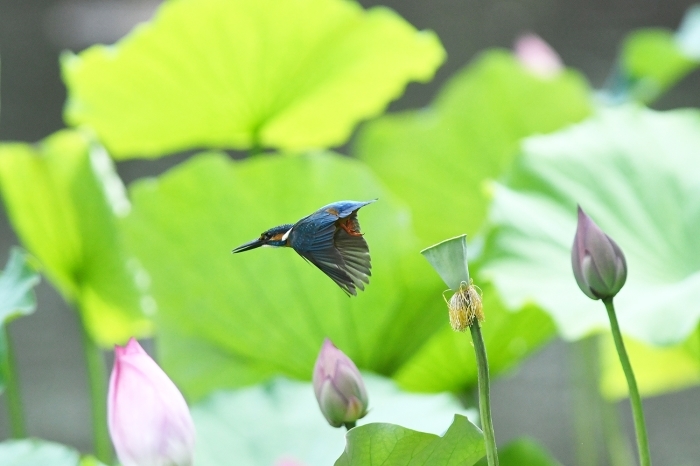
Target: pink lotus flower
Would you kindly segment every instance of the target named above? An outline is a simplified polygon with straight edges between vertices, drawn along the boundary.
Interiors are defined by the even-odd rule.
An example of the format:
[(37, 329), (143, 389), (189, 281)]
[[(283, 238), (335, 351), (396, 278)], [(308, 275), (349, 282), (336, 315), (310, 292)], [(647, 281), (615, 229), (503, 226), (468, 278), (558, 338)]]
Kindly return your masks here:
[(533, 34), (525, 34), (518, 38), (514, 46), (514, 51), (517, 58), (528, 70), (534, 74), (544, 78), (552, 78), (557, 76), (564, 68), (562, 61), (558, 54), (550, 45), (537, 35)]
[(349, 429), (355, 425), (355, 421), (365, 416), (367, 412), (368, 398), (364, 382), (356, 365), (342, 351), (335, 347), (327, 337), (324, 342), (314, 367), (313, 380), (314, 391), (322, 413), (332, 427), (339, 427), (344, 425)]
[(115, 363), (111, 374), (108, 398), (108, 420), (110, 435), (119, 459), (123, 466), (192, 466), (193, 460), (195, 437), (195, 429), (185, 400), (174, 384), (157, 364), (143, 349), (133, 337), (124, 348), (115, 346)]

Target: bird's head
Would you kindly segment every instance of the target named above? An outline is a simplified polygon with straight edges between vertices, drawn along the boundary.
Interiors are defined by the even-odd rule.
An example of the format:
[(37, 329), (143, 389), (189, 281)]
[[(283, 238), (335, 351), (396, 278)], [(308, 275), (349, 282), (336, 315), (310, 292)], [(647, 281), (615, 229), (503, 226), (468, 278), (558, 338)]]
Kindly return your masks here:
[(232, 250), (232, 253), (237, 253), (246, 251), (263, 246), (278, 247), (282, 247), (287, 245), (287, 234), (293, 226), (292, 224), (285, 224), (270, 229), (262, 233), (259, 238), (239, 246)]

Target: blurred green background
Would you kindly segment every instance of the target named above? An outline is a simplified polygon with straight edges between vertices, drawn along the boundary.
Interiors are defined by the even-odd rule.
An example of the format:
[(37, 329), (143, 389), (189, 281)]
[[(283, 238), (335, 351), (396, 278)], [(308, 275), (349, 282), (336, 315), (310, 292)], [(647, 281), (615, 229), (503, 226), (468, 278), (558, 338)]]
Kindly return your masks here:
[[(536, 31), (556, 49), (567, 66), (580, 70), (595, 88), (601, 87), (609, 76), (624, 37), (634, 29), (651, 26), (675, 29), (691, 2), (571, 2), (534, 0), (524, 2), (494, 1), (452, 2), (444, 1), (426, 2), (410, 1), (384, 2), (417, 28), (435, 30), (449, 56), (430, 84), (409, 84), (404, 95), (389, 106), (391, 112), (423, 107), (432, 102), (442, 85), (461, 68), (477, 58), (485, 70), (481, 79), (488, 82), (490, 67), (509, 66), (507, 59), (477, 57), (480, 51), (496, 46), (510, 48), (518, 34)], [(62, 117), (65, 89), (59, 78), (58, 54), (65, 49), (77, 52), (94, 43), (112, 43), (138, 22), (148, 19), (157, 6), (157, 2), (99, 1), (81, 2), (3, 2), (0, 7), (0, 105), (0, 140), (37, 141), (63, 127)], [(89, 448), (88, 406), (77, 320), (45, 280), (38, 288), (38, 312), (13, 324), (11, 330), (19, 363), (30, 434), (69, 444), (85, 450)], [(540, 440), (562, 463), (571, 465), (575, 448), (573, 441), (575, 403), (579, 403), (571, 389), (571, 365), (577, 350), (556, 340), (516, 369), (495, 380), (493, 391), (494, 421), (499, 444), (526, 433)], [(696, 464), (700, 449), (696, 441), (700, 416), (699, 390), (694, 388), (645, 399), (653, 455), (660, 464)], [(700, 106), (700, 75), (692, 73), (653, 104), (655, 110)], [(117, 170), (127, 184), (138, 178), (159, 174), (192, 155), (185, 153), (161, 159), (119, 161)], [(362, 153), (366, 146), (392, 136), (390, 125), (373, 127), (360, 141), (339, 147), (339, 153)], [(0, 224), (0, 264), (5, 262), (11, 245), (18, 243), (3, 214)], [(251, 232), (273, 225), (280, 214), (289, 215), (291, 200), (276, 212), (262, 212)], [(562, 113), (573, 121), (585, 115), (585, 102), (562, 101)], [(375, 371), (394, 371), (404, 359), (398, 350), (376, 363)], [(425, 247), (424, 239), (441, 239), (424, 224), (415, 226), (420, 240), (400, 247)], [(200, 160), (196, 168), (204, 175), (218, 172), (214, 155), (206, 164)], [(216, 236), (224, 249), (248, 238), (238, 232), (229, 239)], [(393, 168), (367, 155), (369, 166), (381, 175)], [(313, 194), (293, 211), (298, 217), (315, 207)], [(629, 433), (633, 431), (626, 401), (617, 405)], [(533, 116), (533, 126), (522, 133), (550, 130), (546, 117), (542, 122)], [(289, 361), (284, 370), (302, 375), (306, 362)], [(208, 203), (220, 198), (221, 192), (203, 193), (197, 202)], [(398, 379), (409, 385), (416, 367), (399, 373)], [(155, 238), (152, 244), (135, 241), (134, 248), (142, 248), (145, 254), (159, 243)], [(207, 393), (194, 382), (187, 388), (192, 397)], [(528, 94), (535, 102), (553, 95), (529, 90)], [(390, 211), (366, 212), (369, 224)], [(465, 109), (449, 109), (449, 98), (444, 106), (436, 105), (448, 115)], [(152, 262), (157, 267), (167, 253), (165, 249)], [(345, 299), (341, 294), (329, 291), (330, 299)], [(271, 351), (270, 356), (285, 354), (284, 347)], [(6, 438), (5, 425), (0, 421), (0, 438)], [(221, 205), (220, 216), (225, 216), (230, 203)], [(265, 168), (287, 173), (291, 167)], [(381, 197), (390, 206), (394, 201), (389, 194)], [(376, 238), (377, 245), (388, 243), (388, 238)], [(472, 117), (482, 118), (478, 104)], [(356, 170), (362, 178), (362, 168), (349, 166), (348, 170)], [(139, 231), (137, 221), (126, 230)], [(160, 354), (166, 359), (184, 356)], [(366, 7), (375, 6), (370, 2), (359, 2)], [(511, 147), (504, 142), (504, 154)], [(163, 267), (182, 266), (175, 262)], [(322, 194), (331, 195), (330, 186)], [(198, 212), (194, 202), (191, 214)], [(176, 319), (171, 328), (183, 322)], [(473, 85), (479, 89), (479, 77)], [(401, 217), (392, 220), (401, 225)], [(412, 157), (408, 146), (406, 158)], [(475, 230), (479, 225), (465, 225)], [(235, 158), (242, 154), (230, 151)]]

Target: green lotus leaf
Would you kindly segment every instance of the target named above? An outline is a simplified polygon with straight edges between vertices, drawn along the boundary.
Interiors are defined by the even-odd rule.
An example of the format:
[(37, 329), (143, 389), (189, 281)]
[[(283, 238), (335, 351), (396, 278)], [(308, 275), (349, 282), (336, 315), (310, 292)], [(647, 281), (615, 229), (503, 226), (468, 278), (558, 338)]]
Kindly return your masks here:
[(81, 462), (80, 462), (79, 466), (107, 466), (105, 465), (94, 457), (89, 455), (81, 458)]
[(561, 334), (568, 339), (576, 339), (596, 331), (610, 329), (603, 303), (588, 299), (578, 288), (571, 272), (571, 248), (576, 228), (576, 203), (580, 204), (586, 212), (620, 247), (626, 256), (628, 271), (627, 282), (614, 301), (623, 334), (653, 345), (669, 345), (683, 341), (695, 330), (700, 314), (700, 243), (696, 240), (700, 225), (700, 171), (694, 169), (700, 156), (700, 113), (688, 110), (661, 113), (633, 106), (600, 111), (594, 118), (553, 135), (534, 137), (525, 141), (519, 162), (505, 185), (497, 185), (489, 219), (493, 227), (486, 244), (482, 274), (493, 282), (508, 307), (515, 308), (534, 301), (553, 317)]
[[(676, 345), (661, 347), (651, 346), (630, 338), (624, 338), (625, 344), (635, 375), (638, 387), (642, 396), (654, 396), (684, 389), (700, 384), (700, 331), (695, 330), (686, 341)], [(604, 339), (601, 343), (601, 377), (600, 384), (602, 393), (606, 398), (614, 400), (628, 397), (628, 386), (623, 372), (611, 337)]]
[(140, 305), (140, 294), (135, 283), (133, 264), (128, 265), (118, 232), (115, 212), (128, 208), (122, 185), (114, 173), (110, 159), (102, 149), (93, 146), (79, 133), (65, 129), (34, 145), (19, 143), (0, 144), (0, 188), (9, 218), (22, 243), (40, 261), (43, 271), (69, 302), (77, 305), (88, 330), (95, 340), (104, 345), (122, 342), (132, 336), (144, 336), (150, 331), (150, 324), (143, 314)]
[[(526, 437), (522, 437), (511, 442), (498, 450), (499, 466), (561, 466), (561, 464), (552, 457), (539, 443), (532, 439)], [(487, 466), (486, 458), (484, 458), (477, 463), (477, 466)]]
[(700, 65), (700, 6), (694, 5), (688, 9), (676, 33), (664, 28), (646, 28), (633, 31), (623, 41), (617, 66), (607, 82), (607, 88), (600, 93), (604, 100), (617, 104), (631, 99), (648, 104), (656, 99)]
[(686, 12), (676, 33), (675, 38), (680, 48), (685, 55), (700, 62), (700, 5), (696, 4), (689, 8)]
[[(286, 462), (311, 466), (325, 466), (333, 463), (344, 449), (346, 430), (330, 427), (319, 410), (311, 383), (279, 378), (266, 383), (233, 391), (220, 391), (195, 404), (191, 410), (198, 436), (195, 455), (198, 466), (226, 466), (233, 464), (240, 466), (276, 465)], [(445, 432), (456, 412), (466, 414), (455, 397), (444, 393), (432, 395), (412, 394), (400, 391), (391, 380), (369, 374), (363, 374), (370, 400), (370, 410), (366, 417), (358, 421), (358, 425), (380, 422), (399, 423), (408, 427), (435, 434)]]
[(76, 55), (66, 54), (62, 60), (63, 76), (69, 91), (64, 117), (69, 124), (90, 126), (115, 158), (156, 157), (172, 151), (202, 147), (245, 149), (267, 147), (297, 150), (341, 145), (347, 140), (357, 121), (380, 114), (389, 102), (401, 94), (408, 81), (429, 81), (446, 55), (435, 33), (419, 32), (389, 8), (376, 7), (365, 11), (356, 2), (340, 0), (174, 0), (163, 3), (151, 22), (138, 27), (114, 46), (94, 46)]
[(33, 289), (39, 281), (39, 275), (28, 262), (27, 254), (18, 248), (13, 248), (5, 268), (0, 274), (0, 394), (4, 391), (13, 375), (10, 368), (13, 358), (8, 340), (7, 325), (19, 315), (28, 315), (34, 312), (36, 305), (36, 300)]
[(530, 73), (507, 51), (493, 50), (485, 53), (451, 79), (429, 108), (386, 115), (365, 125), (358, 135), (353, 151), (371, 166), (385, 184), (408, 204), (412, 211), (416, 230), (424, 246), (464, 233), (471, 237), (480, 229), (486, 215), (489, 195), (485, 188), (485, 181), (497, 177), (510, 166), (517, 152), (520, 139), (533, 134), (552, 132), (568, 124), (580, 121), (591, 113), (590, 91), (582, 76), (572, 71), (565, 71), (549, 80)]
[(474, 464), (486, 454), (482, 432), (465, 417), (456, 414), (453, 423), (442, 437), (408, 429), (398, 425), (382, 423), (369, 424), (352, 429), (347, 433), (345, 450), (334, 466), (378, 466), (382, 465), (433, 466), (468, 466)]
[(34, 312), (36, 305), (36, 300), (33, 289), (35, 285), (39, 283), (40, 278), (38, 274), (29, 263), (27, 254), (18, 248), (13, 248), (5, 268), (0, 274), (0, 328), (18, 315), (28, 315)]
[[(159, 308), (155, 317), (159, 329), (158, 354), (165, 369), (190, 397), (200, 398), (214, 389), (242, 386), (261, 381), (276, 373), (308, 381), (323, 340), (327, 336), (360, 367), (388, 375), (407, 360), (443, 325), (446, 312), (439, 294), (443, 287), (427, 262), (419, 256), (407, 210), (388, 193), (363, 164), (341, 156), (321, 152), (297, 157), (261, 156), (242, 161), (232, 161), (222, 154), (200, 154), (156, 179), (142, 180), (129, 187), (134, 207), (122, 224), (130, 249), (150, 275), (150, 293)], [(230, 250), (274, 226), (296, 221), (324, 205), (343, 199), (366, 200), (380, 198), (360, 211), (358, 217), (372, 256), (372, 277), (367, 289), (351, 299), (319, 270), (304, 261), (291, 249), (262, 248), (233, 255)]]
[(62, 466), (105, 466), (96, 461), (91, 461), (89, 456), (81, 460), (78, 450), (57, 443), (36, 439), (23, 439), (21, 440), (8, 440), (0, 443), (0, 457), (2, 465), (21, 466), (35, 466), (39, 465)]
[(625, 88), (632, 98), (646, 103), (651, 102), (689, 73), (700, 65), (700, 57), (693, 58), (687, 55), (673, 33), (664, 29), (642, 29), (632, 33), (624, 40), (621, 60), (621, 64), (626, 83)]

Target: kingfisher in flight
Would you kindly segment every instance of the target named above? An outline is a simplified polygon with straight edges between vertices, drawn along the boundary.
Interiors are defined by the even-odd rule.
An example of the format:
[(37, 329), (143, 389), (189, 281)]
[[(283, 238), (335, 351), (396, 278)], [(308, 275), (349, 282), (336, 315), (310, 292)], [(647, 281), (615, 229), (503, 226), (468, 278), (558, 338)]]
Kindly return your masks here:
[(316, 266), (328, 276), (349, 295), (357, 295), (356, 287), (363, 291), (371, 273), (371, 261), (368, 246), (360, 229), (357, 213), (359, 209), (375, 201), (375, 199), (368, 201), (339, 201), (323, 207), (293, 224), (286, 224), (275, 227), (263, 232), (258, 239), (246, 243), (233, 249), (232, 253), (243, 252), (263, 246), (280, 247), (290, 247), (306, 260)]

